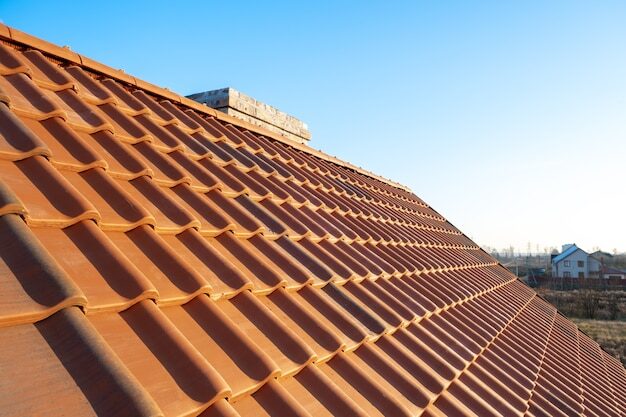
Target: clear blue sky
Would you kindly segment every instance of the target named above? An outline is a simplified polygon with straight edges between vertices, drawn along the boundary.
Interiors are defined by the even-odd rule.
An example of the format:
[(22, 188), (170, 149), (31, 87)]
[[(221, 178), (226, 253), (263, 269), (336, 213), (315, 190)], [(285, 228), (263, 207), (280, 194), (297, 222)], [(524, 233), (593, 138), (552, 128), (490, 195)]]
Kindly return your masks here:
[(1, 0), (0, 17), (4, 23), (86, 55), (183, 95), (229, 85), (307, 121), (314, 136), (310, 145), (405, 184), (480, 244), (496, 247), (541, 248), (574, 241), (585, 249), (626, 250), (626, 1), (441, 2), (437, 1), (351, 2), (235, 2), (53, 2)]

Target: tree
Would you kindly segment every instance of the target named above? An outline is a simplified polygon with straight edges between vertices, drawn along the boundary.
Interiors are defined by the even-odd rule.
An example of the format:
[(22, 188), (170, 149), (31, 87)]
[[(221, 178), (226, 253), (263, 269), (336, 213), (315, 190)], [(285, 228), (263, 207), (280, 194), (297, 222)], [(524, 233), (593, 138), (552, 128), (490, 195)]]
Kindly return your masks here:
[(617, 320), (620, 313), (620, 308), (621, 294), (617, 292), (611, 292), (608, 299), (608, 304), (609, 320)]
[(580, 307), (583, 317), (590, 319), (594, 319), (598, 310), (600, 302), (600, 298), (598, 292), (590, 289), (580, 289), (578, 293), (578, 303)]

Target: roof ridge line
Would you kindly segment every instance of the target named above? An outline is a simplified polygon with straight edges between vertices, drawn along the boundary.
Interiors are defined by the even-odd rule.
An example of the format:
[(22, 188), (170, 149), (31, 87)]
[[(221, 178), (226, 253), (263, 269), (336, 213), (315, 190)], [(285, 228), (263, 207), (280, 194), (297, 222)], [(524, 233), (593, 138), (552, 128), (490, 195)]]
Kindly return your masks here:
[(97, 72), (166, 99), (209, 115), (223, 121), (251, 131), (278, 141), (331, 163), (347, 168), (404, 191), (413, 193), (409, 187), (376, 174), (305, 144), (300, 143), (263, 128), (226, 114), (167, 89), (137, 78), (119, 69), (115, 69), (85, 56), (72, 51), (69, 47), (62, 47), (4, 24), (0, 23), (0, 38), (8, 41), (37, 49), (52, 57), (68, 61), (92, 71)]

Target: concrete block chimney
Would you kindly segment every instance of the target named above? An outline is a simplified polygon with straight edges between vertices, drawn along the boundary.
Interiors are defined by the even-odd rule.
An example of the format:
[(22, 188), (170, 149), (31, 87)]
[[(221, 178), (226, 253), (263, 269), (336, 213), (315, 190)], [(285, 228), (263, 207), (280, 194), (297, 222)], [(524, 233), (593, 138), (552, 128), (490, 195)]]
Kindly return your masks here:
[(232, 116), (279, 134), (300, 143), (304, 143), (310, 139), (311, 135), (306, 124), (300, 120), (269, 105), (261, 102), (232, 88), (225, 88), (198, 93), (187, 96), (189, 98)]

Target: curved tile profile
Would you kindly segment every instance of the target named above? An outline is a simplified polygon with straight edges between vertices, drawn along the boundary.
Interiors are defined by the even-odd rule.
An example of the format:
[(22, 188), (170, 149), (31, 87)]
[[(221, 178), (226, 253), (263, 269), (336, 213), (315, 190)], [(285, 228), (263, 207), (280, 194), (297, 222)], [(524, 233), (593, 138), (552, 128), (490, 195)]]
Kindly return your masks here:
[(89, 320), (112, 349), (126, 365), (130, 371), (159, 406), (165, 415), (182, 415), (197, 414), (214, 402), (229, 395), (230, 390), (222, 377), (206, 359), (195, 349), (181, 332), (151, 300), (145, 300), (120, 313), (109, 313), (90, 316)]
[(97, 152), (82, 139), (88, 134), (81, 132), (76, 132), (61, 118), (55, 117), (40, 121), (24, 117), (20, 120), (32, 133), (45, 142), (49, 149), (50, 155), (46, 155), (54, 166), (58, 168), (80, 172), (95, 167), (108, 168), (107, 162), (97, 154)]
[(79, 98), (76, 92), (72, 90), (64, 90), (48, 95), (51, 101), (57, 105), (65, 114), (64, 120), (76, 130), (88, 133), (93, 133), (99, 131), (108, 130), (110, 131), (114, 129), (113, 125), (105, 118), (99, 108), (90, 106)]
[(78, 173), (73, 171), (60, 171), (63, 175), (87, 200), (91, 202), (98, 212), (100, 217), (98, 223), (103, 230), (113, 230), (126, 231), (143, 224), (156, 225), (156, 218), (149, 212), (121, 187), (118, 182), (109, 177), (102, 168), (93, 168)]
[(131, 180), (143, 176), (149, 176), (153, 175), (152, 170), (142, 161), (135, 148), (130, 145), (120, 141), (111, 132), (105, 131), (100, 131), (92, 134), (84, 134), (80, 136), (87, 145), (91, 146), (94, 150), (107, 164), (107, 173), (113, 177), (126, 180)]
[(165, 240), (150, 227), (145, 224), (127, 232), (108, 232), (107, 236), (126, 257), (132, 261), (154, 286), (158, 294), (158, 305), (181, 304), (202, 293), (211, 294), (214, 290), (206, 279), (192, 268), (180, 254), (167, 244)]
[(20, 73), (4, 76), (0, 76), (0, 89), (6, 97), (10, 97), (10, 107), (13, 112), (19, 115), (41, 120), (57, 116), (67, 120), (68, 118), (67, 114), (64, 110), (54, 98), (53, 93), (46, 93), (46, 90), (40, 90), (27, 75)]
[(211, 417), (523, 416), (566, 415), (618, 416), (626, 414), (626, 370), (606, 352), (408, 189), (308, 147), (264, 130), (6, 26), (0, 25), (0, 358), (0, 415), (198, 416)]
[(169, 235), (162, 236), (163, 240), (195, 271), (211, 285), (211, 297), (218, 299), (224, 297), (229, 298), (246, 289), (252, 289), (254, 286), (252, 282), (238, 267), (235, 259), (227, 255), (216, 246), (211, 244), (211, 239), (205, 238), (194, 229), (189, 229), (175, 236)]
[(92, 221), (83, 221), (64, 229), (46, 228), (33, 229), (34, 234), (46, 249), (59, 264), (76, 285), (83, 291), (88, 301), (84, 308), (89, 312), (109, 310), (117, 311), (125, 309), (141, 300), (148, 298), (158, 299), (158, 292), (142, 271), (117, 248), (102, 230)]
[(270, 381), (259, 390), (234, 404), (234, 407), (241, 416), (258, 416), (271, 417), (276, 416), (313, 417), (313, 414), (309, 413), (282, 385), (274, 381)]
[(88, 303), (86, 297), (77, 286), (48, 254), (19, 216), (9, 214), (0, 216), (0, 255), (0, 327), (37, 321), (42, 319), (65, 307), (74, 306), (84, 306)]
[(265, 384), (268, 380), (280, 374), (280, 369), (276, 363), (260, 349), (254, 341), (211, 300), (202, 294), (181, 307), (167, 307), (162, 310), (170, 320), (185, 336), (203, 357), (213, 365), (228, 384), (230, 391), (226, 396), (233, 400), (255, 391)]
[(19, 160), (24, 159), (30, 156), (39, 155), (50, 156), (51, 152), (46, 143), (42, 140), (27, 127), (4, 103), (0, 103), (0, 158), (10, 160)]
[(27, 211), (23, 203), (19, 199), (11, 190), (6, 184), (0, 181), (0, 215), (11, 214), (17, 214), (25, 216), (27, 215)]
[(280, 323), (300, 340), (305, 343), (303, 344), (315, 354), (314, 361), (318, 362), (327, 360), (345, 346), (341, 339), (327, 326), (312, 313), (294, 299), (289, 292), (283, 289), (278, 289), (268, 296), (262, 297), (258, 297), (258, 300), (266, 306), (268, 310), (279, 319)]
[(216, 236), (228, 231), (233, 231), (237, 228), (237, 224), (228, 217), (226, 213), (202, 193), (196, 191), (186, 184), (180, 184), (165, 192), (173, 199), (182, 205), (200, 222), (199, 231), (202, 235), (211, 236)]
[(12, 327), (0, 328), (0, 340), (11, 340), (11, 345), (0, 343), (0, 367), (4, 376), (0, 380), (0, 409), (3, 415), (23, 416), (27, 415), (54, 416), (60, 413), (89, 416), (113, 415), (120, 416), (157, 416), (163, 413), (141, 384), (111, 350), (78, 308), (66, 308), (35, 324), (24, 324)]
[(38, 50), (29, 49), (22, 53), (22, 58), (27, 64), (30, 70), (30, 76), (39, 86), (54, 91), (59, 91), (67, 89), (75, 89), (76, 87), (72, 80), (70, 79), (60, 67), (51, 62)]
[(3, 44), (0, 44), (0, 75), (8, 75), (18, 73), (23, 73), (31, 75), (32, 71), (29, 66), (25, 64), (23, 57), (20, 52), (11, 47), (7, 46)]
[(222, 399), (217, 401), (200, 414), (199, 413), (199, 417), (242, 417), (230, 404), (226, 399)]
[(35, 226), (64, 227), (86, 219), (100, 219), (99, 212), (42, 156), (34, 156), (15, 162), (0, 160), (0, 180), (23, 202), (27, 212), (26, 217), (27, 222)]
[(281, 324), (277, 317), (249, 291), (244, 291), (236, 296), (227, 300), (221, 300), (216, 303), (221, 310), (233, 321), (246, 331), (246, 335), (252, 339), (262, 351), (272, 358), (279, 368), (282, 376), (294, 374), (309, 363), (315, 358), (315, 353), (293, 332), (287, 327)]
[(200, 222), (183, 206), (179, 204), (168, 196), (166, 191), (160, 187), (150, 178), (146, 176), (142, 176), (129, 181), (119, 180), (117, 182), (128, 196), (129, 195), (138, 207), (143, 207), (155, 220), (154, 227), (158, 232), (168, 234), (176, 234), (190, 228), (200, 228)]
[(116, 102), (115, 98), (98, 82), (79, 66), (75, 65), (70, 65), (65, 68), (67, 75), (73, 79), (76, 83), (76, 88), (79, 95), (87, 102), (94, 105), (99, 105), (107, 103)]
[(149, 113), (149, 109), (142, 103), (121, 86), (121, 85), (112, 79), (108, 78), (102, 80), (99, 84), (108, 90), (108, 93), (116, 97), (116, 103), (128, 114), (134, 116)]

